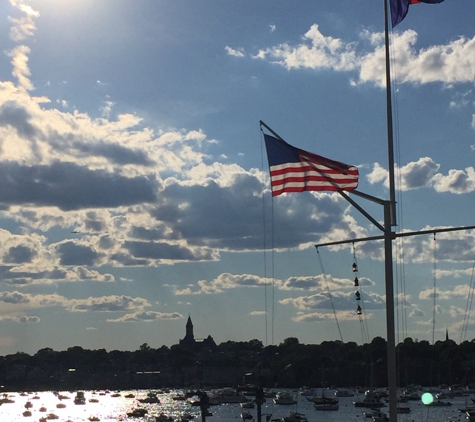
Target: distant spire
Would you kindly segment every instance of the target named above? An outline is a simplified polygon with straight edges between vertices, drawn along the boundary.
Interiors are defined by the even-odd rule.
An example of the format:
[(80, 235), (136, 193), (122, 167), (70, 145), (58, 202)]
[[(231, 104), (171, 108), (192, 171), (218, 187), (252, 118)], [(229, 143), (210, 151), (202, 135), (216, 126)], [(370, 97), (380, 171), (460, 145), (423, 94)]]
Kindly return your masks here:
[(446, 337), (445, 341), (448, 341), (449, 339), (448, 330), (446, 327)]
[(185, 341), (190, 341), (194, 342), (193, 323), (192, 325), (191, 316), (189, 316), (187, 321), (186, 328), (186, 334), (185, 339), (188, 339)]

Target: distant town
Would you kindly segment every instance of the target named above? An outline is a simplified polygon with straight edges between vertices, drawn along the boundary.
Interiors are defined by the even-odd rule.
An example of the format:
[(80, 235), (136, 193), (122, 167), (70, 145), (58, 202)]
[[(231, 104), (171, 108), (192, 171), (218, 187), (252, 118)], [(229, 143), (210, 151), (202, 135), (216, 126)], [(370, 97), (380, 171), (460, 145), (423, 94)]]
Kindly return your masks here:
[[(134, 351), (86, 350), (79, 346), (73, 346), (64, 351), (55, 351), (50, 348), (41, 349), (33, 356), (20, 352), (0, 358), (0, 381), (3, 391), (23, 391), (99, 389), (194, 388), (252, 385), (295, 388), (305, 386), (312, 388), (321, 387), (387, 387), (386, 340), (380, 337), (374, 338), (371, 343), (360, 345), (354, 342), (326, 341), (319, 344), (301, 344), (297, 338), (288, 338), (278, 345), (265, 346), (258, 340), (243, 342), (228, 341), (217, 345), (211, 336), (201, 340), (194, 338), (192, 320), (188, 318), (185, 335), (179, 343), (170, 347), (163, 346), (155, 349), (144, 343)], [(475, 340), (457, 344), (446, 335), (446, 339), (432, 344), (407, 338), (397, 346), (398, 385), (402, 386), (415, 385), (431, 386), (450, 385), (473, 386), (475, 382)]]

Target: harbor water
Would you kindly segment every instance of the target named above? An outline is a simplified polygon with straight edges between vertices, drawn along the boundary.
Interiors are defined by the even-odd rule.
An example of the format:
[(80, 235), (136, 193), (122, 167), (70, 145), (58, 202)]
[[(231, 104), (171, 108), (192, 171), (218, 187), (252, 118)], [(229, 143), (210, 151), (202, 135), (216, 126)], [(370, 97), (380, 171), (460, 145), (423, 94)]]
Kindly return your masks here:
[[(84, 391), (84, 404), (75, 404), (74, 399), (77, 392), (46, 392), (24, 393), (15, 392), (5, 393), (0, 408), (0, 422), (59, 420), (63, 422), (87, 422), (91, 421), (112, 422), (118, 421), (155, 422), (158, 415), (163, 414), (176, 421), (180, 421), (184, 414), (191, 414), (195, 421), (201, 421), (200, 408), (189, 404), (186, 400), (176, 400), (184, 391), (173, 390), (165, 392), (158, 391), (159, 403), (143, 403), (139, 400), (146, 398), (149, 390), (135, 390), (133, 391)], [(363, 398), (357, 394), (353, 397), (339, 397), (339, 411), (322, 411), (314, 409), (313, 403), (295, 391), (287, 390), (293, 393), (297, 401), (297, 405), (276, 405), (269, 397), (262, 406), (262, 420), (266, 421), (265, 415), (269, 415), (269, 420), (276, 420), (295, 412), (303, 413), (310, 422), (332, 422), (373, 421), (366, 417), (364, 413), (371, 409), (354, 407), (353, 399)], [(411, 409), (409, 414), (398, 414), (398, 421), (428, 421), (433, 422), (466, 421), (466, 415), (458, 410), (473, 404), (470, 396), (464, 396), (446, 400), (453, 405), (440, 407), (425, 406), (419, 399), (403, 404)], [(239, 404), (221, 404), (212, 406), (208, 409), (212, 415), (205, 418), (210, 422), (242, 422), (241, 414), (243, 410)], [(148, 412), (143, 416), (133, 416), (129, 413), (136, 409), (144, 409)], [(246, 409), (257, 422), (256, 408)], [(23, 415), (28, 410), (32, 415)], [(330, 396), (332, 391), (324, 394)], [(387, 407), (381, 411), (388, 411)]]

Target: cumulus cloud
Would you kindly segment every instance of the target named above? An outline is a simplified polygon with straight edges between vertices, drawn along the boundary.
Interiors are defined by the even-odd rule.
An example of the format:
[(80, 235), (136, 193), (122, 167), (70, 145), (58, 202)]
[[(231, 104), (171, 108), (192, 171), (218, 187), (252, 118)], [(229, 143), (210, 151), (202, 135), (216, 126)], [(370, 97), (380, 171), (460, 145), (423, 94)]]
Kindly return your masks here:
[(440, 288), (432, 289), (428, 289), (422, 290), (419, 294), (419, 299), (424, 300), (433, 300), (435, 295), (436, 300), (448, 300), (452, 299), (456, 297), (462, 298), (466, 298), (469, 294), (470, 290), (468, 285), (456, 285), (453, 290), (441, 290)]
[(409, 315), (409, 317), (423, 317), (425, 316), (425, 312), (418, 308), (413, 308), (415, 309), (412, 309)]
[[(291, 305), (301, 311), (310, 312), (324, 309), (325, 310), (329, 310), (333, 309), (346, 311), (349, 309), (356, 309), (355, 297), (354, 292), (342, 293), (344, 292), (335, 292), (331, 294), (319, 293), (314, 295), (297, 297), (295, 298), (285, 298), (279, 302), (285, 305)], [(363, 293), (360, 298), (364, 304), (365, 309), (385, 309), (385, 301), (383, 297), (374, 293)]]
[(9, 17), (9, 19), (12, 24), (10, 31), (10, 38), (14, 41), (21, 41), (29, 36), (33, 35), (35, 28), (34, 19), (40, 16), (39, 12), (32, 9), (32, 7), (26, 4), (21, 0), (10, 0), (10, 3), (21, 12), (21, 16), (17, 18), (15, 17)]
[(281, 281), (260, 277), (255, 275), (245, 274), (238, 275), (227, 273), (222, 273), (216, 278), (208, 282), (204, 280), (200, 280), (196, 285), (191, 284), (182, 289), (175, 289), (175, 295), (200, 294), (200, 293), (207, 294), (212, 294), (221, 293), (227, 290), (242, 287), (261, 287), (273, 283), (274, 287), (281, 285)]
[(230, 55), (236, 57), (244, 57), (244, 53), (242, 48), (238, 49), (234, 49), (228, 46), (226, 46), (225, 49), (229, 56)]
[[(176, 295), (211, 294), (223, 293), (227, 290), (241, 288), (250, 288), (268, 286), (281, 290), (292, 291), (298, 291), (300, 290), (325, 292), (324, 294), (338, 290), (354, 290), (353, 284), (353, 280), (335, 278), (330, 275), (326, 275), (290, 277), (283, 281), (278, 279), (266, 278), (249, 274), (238, 274), (223, 273), (211, 281), (201, 280), (194, 284), (188, 284), (182, 288), (166, 285), (174, 290)], [(360, 286), (371, 286), (375, 284), (373, 281), (366, 277), (360, 277), (359, 282)]]
[[(396, 167), (395, 172), (400, 183), (398, 187), (403, 191), (421, 188), (432, 188), (438, 192), (449, 192), (455, 194), (465, 194), (475, 191), (475, 168), (469, 167), (464, 170), (451, 169), (446, 175), (438, 172), (440, 165), (436, 163), (429, 157), (422, 157), (418, 161), (409, 163), (402, 167)], [(371, 184), (382, 183), (387, 187), (389, 186), (389, 172), (377, 163), (375, 163), (372, 170), (366, 177)]]
[(8, 322), (21, 323), (37, 323), (41, 321), (41, 319), (37, 316), (19, 316), (21, 317), (13, 316), (0, 316), (0, 321)]
[(123, 295), (119, 296), (115, 295), (99, 297), (90, 297), (86, 299), (75, 299), (70, 301), (70, 307), (71, 311), (76, 312), (96, 311), (105, 312), (130, 311), (131, 310), (142, 309), (151, 305), (146, 299), (140, 298), (134, 298)]
[[(309, 313), (299, 313), (292, 318), (295, 322), (305, 322), (309, 323), (322, 321), (333, 320), (335, 319), (335, 314), (332, 312), (311, 312)], [(355, 321), (355, 310), (348, 310), (346, 311), (336, 311), (336, 317), (338, 321)], [(368, 319), (372, 317), (372, 313), (366, 313), (365, 316)]]
[(17, 304), (20, 303), (29, 303), (30, 301), (28, 295), (23, 294), (17, 291), (13, 292), (2, 292), (0, 295), (0, 301), (7, 303)]
[(167, 313), (151, 311), (146, 311), (142, 312), (129, 313), (121, 317), (114, 319), (107, 319), (107, 322), (153, 322), (159, 320), (171, 320), (184, 319), (184, 316), (181, 314), (176, 312), (172, 313)]
[[(342, 72), (355, 73), (358, 78), (356, 83), (365, 83), (370, 82), (381, 87), (385, 87), (385, 63), (384, 38), (382, 33), (372, 33), (366, 30), (360, 33), (360, 43), (348, 42), (322, 33), (317, 24), (313, 24), (310, 28), (302, 37), (302, 42), (295, 44), (285, 43), (261, 49), (253, 57), (283, 66), (289, 70), (307, 68), (317, 70), (331, 69)], [(401, 33), (394, 33), (392, 39), (392, 45), (395, 61), (395, 73), (400, 83), (424, 84), (434, 82), (440, 82), (447, 85), (457, 83), (474, 83), (475, 75), (471, 70), (475, 65), (475, 38), (470, 39), (461, 37), (446, 44), (418, 50), (415, 47), (417, 40), (417, 33), (412, 30), (407, 30)]]
[[(473, 258), (475, 253), (475, 239), (473, 230), (457, 230), (452, 232), (438, 233), (436, 240), (436, 245), (434, 245), (433, 234), (431, 233), (426, 235), (416, 236), (411, 236), (403, 238), (404, 254), (404, 259), (408, 262), (414, 262), (419, 263), (428, 262), (432, 262), (434, 258), (434, 246), (437, 247), (437, 259), (452, 262), (473, 262)], [(437, 278), (449, 276), (453, 278), (461, 277), (465, 274), (471, 274), (471, 269), (459, 270), (445, 270), (437, 269)], [(427, 226), (420, 229), (422, 231), (428, 231), (440, 229), (449, 229), (452, 227), (433, 227)], [(403, 232), (410, 231), (416, 230), (404, 230)]]
[(315, 24), (302, 36), (304, 42), (294, 47), (286, 43), (260, 50), (255, 56), (255, 58), (272, 61), (289, 69), (300, 68), (325, 69), (332, 69), (342, 71), (347, 71), (354, 70), (356, 66), (356, 56), (353, 44), (347, 45), (340, 39), (334, 38), (330, 36), (324, 36), (319, 29), (319, 25)]
[[(48, 307), (60, 307), (70, 312), (84, 312), (88, 311), (99, 312), (125, 312), (128, 314), (135, 313), (145, 319), (147, 315), (151, 316), (155, 315), (154, 311), (145, 311), (145, 308), (151, 307), (151, 304), (144, 298), (121, 295), (114, 295), (95, 297), (90, 297), (82, 299), (70, 299), (58, 294), (40, 294), (22, 293), (18, 291), (13, 291), (9, 292), (2, 292), (0, 295), (0, 302), (9, 305), (9, 310), (16, 309), (30, 309), (30, 310)], [(156, 316), (163, 319), (168, 318), (174, 318), (179, 317), (174, 313), (170, 313), (166, 314), (156, 313)]]

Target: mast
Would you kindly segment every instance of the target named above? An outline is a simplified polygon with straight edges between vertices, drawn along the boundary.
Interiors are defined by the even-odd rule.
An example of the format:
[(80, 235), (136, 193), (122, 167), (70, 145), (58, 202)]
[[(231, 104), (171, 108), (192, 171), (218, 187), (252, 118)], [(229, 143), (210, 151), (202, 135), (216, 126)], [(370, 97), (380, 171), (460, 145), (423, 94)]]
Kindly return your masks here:
[(389, 184), (391, 208), (391, 226), (397, 226), (396, 211), (395, 187), (394, 166), (394, 153), (393, 130), (392, 107), (391, 84), (390, 61), (389, 34), (389, 23), (388, 0), (384, 0), (385, 32), (385, 58), (386, 80), (386, 99), (387, 121), (388, 158)]
[(393, 265), (392, 242), (395, 237), (391, 227), (397, 225), (396, 212), (394, 161), (393, 125), (392, 112), (391, 82), (390, 63), (389, 34), (389, 25), (388, 0), (384, 0), (385, 36), (386, 94), (388, 152), (388, 162), (390, 201), (384, 205), (384, 238), (385, 260), (386, 317), (387, 331), (387, 360), (388, 382), (389, 404), (389, 418), (390, 422), (397, 422), (397, 388), (396, 365), (395, 325), (394, 310), (394, 298)]

